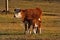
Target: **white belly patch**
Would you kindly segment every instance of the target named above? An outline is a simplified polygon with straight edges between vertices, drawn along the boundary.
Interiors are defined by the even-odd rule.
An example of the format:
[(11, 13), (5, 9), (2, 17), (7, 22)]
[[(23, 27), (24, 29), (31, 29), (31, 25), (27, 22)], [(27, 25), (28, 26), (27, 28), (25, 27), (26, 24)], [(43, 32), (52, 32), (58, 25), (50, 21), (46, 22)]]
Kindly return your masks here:
[(40, 21), (42, 19), (39, 18), (38, 20)]
[(35, 27), (39, 27), (38, 26), (35, 22)]

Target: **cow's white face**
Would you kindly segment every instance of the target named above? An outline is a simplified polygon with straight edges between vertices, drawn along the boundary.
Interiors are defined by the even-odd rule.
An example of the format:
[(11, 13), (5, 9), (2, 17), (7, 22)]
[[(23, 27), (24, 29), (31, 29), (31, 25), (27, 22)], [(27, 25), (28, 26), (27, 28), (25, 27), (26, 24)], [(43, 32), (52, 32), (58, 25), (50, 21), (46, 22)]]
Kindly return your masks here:
[(16, 13), (14, 15), (15, 18), (22, 18), (22, 13), (20, 12)]

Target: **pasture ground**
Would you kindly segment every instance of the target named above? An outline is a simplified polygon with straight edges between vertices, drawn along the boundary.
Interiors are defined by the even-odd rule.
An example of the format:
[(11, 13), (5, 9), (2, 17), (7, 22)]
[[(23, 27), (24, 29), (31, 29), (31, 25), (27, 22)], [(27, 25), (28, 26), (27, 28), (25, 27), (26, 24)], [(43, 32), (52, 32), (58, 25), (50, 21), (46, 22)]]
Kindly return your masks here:
[[(29, 7), (34, 8), (35, 6), (41, 7), (44, 12), (43, 12), (43, 16), (42, 16), (42, 34), (36, 34), (36, 35), (35, 34), (27, 34), (27, 35), (24, 34), (24, 24), (21, 22), (20, 19), (17, 19), (13, 17), (13, 13), (12, 14), (7, 14), (6, 16), (5, 14), (0, 14), (0, 40), (60, 40), (60, 4), (59, 3), (40, 3), (40, 4), (39, 3), (35, 3), (39, 5), (34, 5), (34, 4), (32, 4), (33, 6), (31, 7), (30, 2), (28, 3), (29, 2), (25, 3), (26, 4), (25, 7), (22, 8), (29, 8)], [(22, 7), (23, 5), (20, 5)], [(27, 5), (30, 5), (30, 6), (27, 6)], [(11, 8), (11, 11), (13, 8)], [(23, 3), (24, 4), (24, 3)], [(28, 3), (28, 4), (27, 3)], [(1, 12), (0, 13), (1, 13)]]

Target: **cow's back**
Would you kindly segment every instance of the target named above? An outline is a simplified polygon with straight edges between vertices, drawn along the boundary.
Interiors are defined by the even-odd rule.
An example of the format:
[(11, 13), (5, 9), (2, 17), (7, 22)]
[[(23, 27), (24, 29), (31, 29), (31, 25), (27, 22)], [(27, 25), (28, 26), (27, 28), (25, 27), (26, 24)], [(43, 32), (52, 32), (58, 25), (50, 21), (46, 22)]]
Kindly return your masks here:
[(32, 19), (36, 18), (36, 19), (40, 18), (42, 14), (42, 10), (38, 8), (34, 9), (27, 9), (26, 14), (27, 19)]

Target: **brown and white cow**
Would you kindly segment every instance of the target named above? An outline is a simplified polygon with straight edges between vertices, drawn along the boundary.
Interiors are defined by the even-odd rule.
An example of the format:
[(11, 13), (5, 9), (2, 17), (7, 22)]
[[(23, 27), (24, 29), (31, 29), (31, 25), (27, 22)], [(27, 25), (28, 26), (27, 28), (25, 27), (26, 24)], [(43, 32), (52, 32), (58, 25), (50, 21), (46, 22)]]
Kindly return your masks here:
[[(15, 18), (19, 18), (22, 19), (23, 23), (24, 21), (25, 27), (25, 32), (29, 32), (32, 33), (29, 31), (32, 24), (33, 28), (33, 31), (36, 35), (36, 33), (40, 33), (41, 35), (41, 23), (42, 19), (41, 21), (42, 15), (42, 10), (40, 8), (36, 8), (34, 9), (27, 9), (21, 10), (23, 9), (15, 10), (17, 9), (13, 10), (16, 12), (14, 15)], [(27, 30), (27, 28), (28, 28), (28, 29)]]

